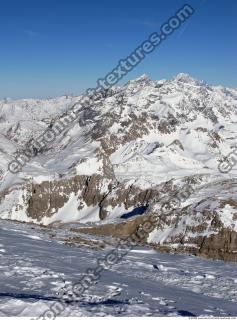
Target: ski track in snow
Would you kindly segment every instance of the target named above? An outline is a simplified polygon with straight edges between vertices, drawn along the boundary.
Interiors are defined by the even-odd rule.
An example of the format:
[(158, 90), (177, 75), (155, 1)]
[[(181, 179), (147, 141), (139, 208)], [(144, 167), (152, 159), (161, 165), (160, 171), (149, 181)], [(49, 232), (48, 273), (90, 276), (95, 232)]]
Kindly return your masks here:
[[(104, 270), (98, 282), (75, 301), (68, 302), (66, 297), (64, 301), (66, 307), (61, 316), (176, 316), (236, 316), (237, 286), (237, 277), (236, 264), (207, 260), (191, 256), (166, 254), (157, 252), (148, 248), (136, 248), (128, 253), (120, 264), (115, 265), (109, 270)], [(96, 259), (103, 257), (110, 249), (96, 250), (65, 245), (55, 240), (50, 239), (45, 229), (8, 221), (1, 221), (0, 234), (0, 316), (39, 316), (55, 302), (61, 300), (65, 288), (78, 281), (88, 268), (96, 267)]]

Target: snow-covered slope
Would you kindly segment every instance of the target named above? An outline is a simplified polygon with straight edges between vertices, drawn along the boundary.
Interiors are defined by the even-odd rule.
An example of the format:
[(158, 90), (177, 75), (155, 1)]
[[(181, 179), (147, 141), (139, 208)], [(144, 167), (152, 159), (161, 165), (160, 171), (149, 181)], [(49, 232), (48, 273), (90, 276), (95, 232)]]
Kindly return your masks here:
[[(35, 155), (18, 174), (9, 173), (8, 166), (18, 150), (23, 150), (31, 140), (41, 135), (47, 127), (51, 128), (81, 97), (64, 96), (56, 99), (40, 100), (0, 101), (0, 167), (1, 171), (0, 200), (0, 218), (47, 224), (61, 222), (79, 221), (83, 223), (92, 222), (96, 225), (121, 222), (125, 213), (135, 219), (137, 214), (130, 214), (135, 208), (146, 208), (142, 214), (159, 214), (163, 222), (158, 224), (147, 239), (149, 243), (170, 246), (177, 242), (204, 250), (208, 257), (210, 243), (205, 250), (202, 246), (208, 237), (215, 242), (220, 240), (210, 238), (222, 232), (230, 232), (234, 243), (227, 241), (226, 248), (233, 253), (237, 244), (232, 232), (236, 233), (236, 222), (237, 202), (235, 190), (237, 170), (237, 165), (227, 174), (219, 173), (218, 166), (235, 148), (237, 133), (237, 89), (212, 86), (184, 74), (180, 74), (169, 80), (153, 81), (144, 75), (120, 87), (115, 87), (103, 92), (103, 98), (98, 99), (83, 109), (78, 120), (70, 123), (61, 135)], [(176, 191), (191, 186), (192, 192), (178, 204), (177, 208), (168, 212), (165, 221), (161, 215), (160, 206), (162, 197), (173, 198)], [(219, 257), (219, 246), (211, 256)], [(195, 229), (187, 235), (186, 225)], [(229, 257), (225, 259), (236, 260), (236, 254)], [(228, 189), (223, 194), (223, 186)]]
[(0, 228), (0, 265), (1, 269), (0, 282), (1, 289), (0, 304), (0, 316), (18, 316), (39, 317), (44, 315), (48, 317), (53, 315), (51, 310), (57, 310), (56, 316), (188, 316), (214, 316), (225, 317), (237, 315), (236, 306), (237, 298), (236, 291), (237, 281), (235, 264), (209, 261), (195, 257), (160, 253), (147, 248), (135, 248), (126, 254), (121, 262), (113, 265), (102, 272), (100, 279), (84, 293), (71, 299), (70, 288), (81, 279), (88, 269), (96, 267), (98, 259), (102, 259), (112, 250), (108, 245), (102, 250), (94, 250), (89, 247), (66, 246), (61, 242), (49, 238), (50, 231), (29, 225), (18, 224), (8, 221), (2, 221)]

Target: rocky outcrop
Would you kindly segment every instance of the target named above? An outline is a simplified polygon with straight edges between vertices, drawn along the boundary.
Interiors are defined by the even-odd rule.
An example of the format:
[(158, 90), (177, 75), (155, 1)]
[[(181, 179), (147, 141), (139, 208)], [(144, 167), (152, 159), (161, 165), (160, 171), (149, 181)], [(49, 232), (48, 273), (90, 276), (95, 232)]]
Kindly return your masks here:
[[(23, 199), (28, 217), (40, 222), (44, 217), (51, 217), (68, 202), (71, 194), (73, 194), (77, 197), (78, 203), (78, 211), (82, 210), (85, 206), (89, 207), (98, 205), (100, 209), (99, 215), (101, 220), (104, 220), (110, 213), (113, 208), (123, 205), (125, 209), (133, 208), (134, 207), (147, 206), (151, 200), (158, 195), (158, 191), (155, 189), (142, 190), (132, 185), (125, 185), (120, 183), (115, 180), (108, 180), (99, 175), (94, 175), (90, 176), (75, 176), (71, 178), (51, 181), (45, 181), (39, 184), (32, 183), (28, 183), (26, 187), (26, 194), (24, 194)], [(4, 202), (4, 196), (2, 200)]]
[(201, 241), (199, 251), (198, 249), (198, 254), (206, 258), (221, 259), (226, 261), (230, 261), (237, 262), (237, 232), (226, 229), (222, 229), (218, 234), (214, 234), (208, 237), (204, 237)]
[[(207, 258), (218, 259), (229, 261), (237, 262), (237, 202), (232, 199), (224, 199), (225, 191), (220, 189), (223, 187), (223, 182), (218, 182), (219, 190), (219, 200), (210, 197), (197, 201), (180, 209), (180, 204), (192, 196), (196, 197), (204, 192), (206, 187), (195, 189), (191, 188), (184, 190), (178, 190), (171, 186), (165, 190), (169, 197), (153, 201), (154, 197), (158, 197), (158, 192), (149, 199), (149, 206), (145, 214), (116, 224), (108, 224), (96, 226), (91, 226), (86, 228), (72, 229), (75, 231), (92, 234), (112, 236), (126, 239), (140, 230), (142, 232), (145, 221), (152, 221), (152, 228), (138, 244), (147, 244), (159, 250), (167, 252), (185, 253), (189, 253)], [(236, 188), (236, 182), (232, 181), (231, 186)], [(226, 215), (224, 210), (227, 208), (229, 210)], [(172, 199), (180, 200), (172, 203)], [(225, 186), (230, 184), (226, 181)], [(193, 182), (198, 181), (193, 178)], [(233, 223), (228, 226), (228, 222)]]

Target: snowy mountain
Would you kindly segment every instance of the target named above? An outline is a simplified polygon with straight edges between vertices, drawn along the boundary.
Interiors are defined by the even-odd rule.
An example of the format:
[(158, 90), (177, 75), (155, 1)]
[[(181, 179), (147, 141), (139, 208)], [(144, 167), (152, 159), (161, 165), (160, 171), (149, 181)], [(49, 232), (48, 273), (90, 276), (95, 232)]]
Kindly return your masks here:
[(143, 243), (165, 251), (189, 252), (207, 257), (237, 261), (237, 166), (227, 173), (220, 173), (220, 166), (235, 148), (237, 133), (237, 89), (213, 86), (193, 78), (186, 74), (180, 74), (169, 80), (153, 81), (144, 75), (120, 87), (113, 87), (105, 92), (90, 105), (84, 106), (77, 120), (69, 123), (63, 132), (34, 155), (17, 174), (9, 172), (8, 166), (18, 153), (24, 151), (32, 140), (42, 135), (47, 128), (52, 128), (56, 122), (64, 117), (81, 97), (64, 96), (56, 99), (40, 100), (23, 100), (13, 101), (5, 100), (0, 102), (0, 167), (1, 171), (0, 200), (0, 218), (47, 225), (57, 225), (74, 222), (79, 223), (78, 230), (88, 233), (125, 237), (139, 229), (142, 222), (149, 217), (154, 215), (158, 218)]

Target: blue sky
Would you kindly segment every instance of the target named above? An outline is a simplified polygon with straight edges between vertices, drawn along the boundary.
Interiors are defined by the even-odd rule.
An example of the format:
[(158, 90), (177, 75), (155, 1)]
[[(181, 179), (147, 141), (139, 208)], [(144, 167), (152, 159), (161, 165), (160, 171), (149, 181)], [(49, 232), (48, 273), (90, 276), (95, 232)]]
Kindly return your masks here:
[(87, 88), (96, 86), (96, 80), (104, 76), (117, 65), (118, 60), (125, 57), (153, 32), (159, 30), (160, 26), (180, 8), (186, 3), (190, 4), (196, 12), (181, 28), (177, 30), (152, 53), (147, 56), (138, 66), (123, 79), (121, 83), (145, 73), (153, 79), (169, 78), (181, 71), (214, 84), (220, 84), (237, 88), (237, 43), (236, 39), (237, 29), (237, 0), (191, 0), (187, 1), (173, 0), (0, 0), (1, 7), (0, 20), (0, 97), (22, 98), (31, 97), (41, 98), (69, 93), (79, 94)]

